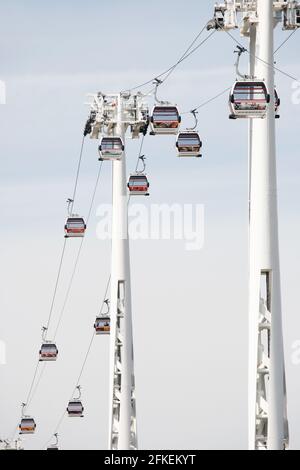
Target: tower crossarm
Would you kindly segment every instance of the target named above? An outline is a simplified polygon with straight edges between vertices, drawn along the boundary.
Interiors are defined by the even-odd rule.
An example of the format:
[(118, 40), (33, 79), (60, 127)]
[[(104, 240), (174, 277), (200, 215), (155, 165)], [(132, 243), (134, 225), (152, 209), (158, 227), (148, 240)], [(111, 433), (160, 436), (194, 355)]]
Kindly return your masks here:
[(117, 125), (124, 124), (126, 130), (129, 126), (130, 128), (132, 138), (138, 138), (140, 133), (143, 132), (148, 120), (149, 112), (148, 104), (145, 101), (144, 97), (140, 92), (133, 94), (125, 94), (121, 95), (123, 110), (122, 122), (120, 122), (118, 114), (118, 102), (120, 98), (120, 94), (104, 94), (100, 92), (96, 94), (89, 94), (88, 97), (90, 101), (87, 104), (91, 107), (90, 124), (91, 129), (90, 136), (93, 139), (98, 139), (100, 134), (114, 135)]
[[(216, 4), (214, 8), (214, 18), (208, 24), (208, 29), (215, 29), (218, 31), (228, 31), (233, 29), (240, 28), (241, 36), (249, 36), (250, 27), (258, 22), (257, 9), (257, 0), (242, 0), (238, 1), (232, 0), (226, 0), (222, 3)], [(282, 0), (278, 1), (273, 1), (273, 6), (275, 25), (282, 22), (284, 30), (293, 30), (300, 27), (300, 2), (296, 0)]]

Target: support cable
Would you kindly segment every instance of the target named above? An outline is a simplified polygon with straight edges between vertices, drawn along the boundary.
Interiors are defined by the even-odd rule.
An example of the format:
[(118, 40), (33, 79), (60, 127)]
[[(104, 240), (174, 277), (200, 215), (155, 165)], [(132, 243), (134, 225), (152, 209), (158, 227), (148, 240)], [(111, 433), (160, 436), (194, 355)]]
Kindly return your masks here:
[(221, 92), (216, 95), (208, 100), (202, 103), (198, 106), (192, 110), (181, 113), (183, 115), (193, 113), (191, 112), (196, 111), (209, 104), (213, 101), (225, 94), (227, 92), (231, 90), (232, 86), (229, 87), (225, 89)]
[[(215, 31), (213, 31), (210, 35), (206, 37), (203, 41), (184, 57), (180, 60), (171, 68), (169, 73), (168, 74), (164, 79), (160, 80), (160, 84), (159, 85), (163, 84), (166, 81), (176, 68), (176, 67), (189, 57), (197, 50), (206, 42), (207, 42), (209, 38), (215, 34)], [(154, 92), (156, 90), (157, 86), (156, 86), (147, 94), (150, 94)], [(156, 77), (154, 83), (155, 83), (157, 79), (159, 79), (160, 76)]]
[(163, 82), (169, 78), (169, 77), (177, 67), (180, 64), (189, 57), (205, 43), (206, 43), (215, 32), (216, 31), (214, 31), (207, 36), (203, 41), (194, 48), (191, 51), (191, 49), (196, 42), (202, 34), (206, 29), (207, 23), (205, 25), (192, 42), (185, 52), (180, 58), (179, 60), (166, 70), (158, 75), (143, 83), (132, 88), (125, 90), (122, 91), (125, 92), (131, 92), (138, 89), (142, 88), (148, 84), (152, 84), (155, 79), (159, 79), (165, 75), (167, 76), (161, 81)]
[(76, 272), (83, 245), (84, 241), (84, 238), (82, 238), (79, 246), (74, 265), (73, 269), (69, 283), (62, 307), (57, 324), (53, 338), (54, 343), (55, 342), (58, 332), (60, 326), (62, 321), (66, 306), (68, 302), (71, 290)]
[(137, 172), (138, 171), (139, 161), (142, 155), (142, 152), (144, 143), (145, 135), (143, 135), (142, 138), (138, 154), (137, 163), (136, 162), (135, 172)]
[[(79, 385), (81, 379), (83, 375), (87, 361), (91, 351), (95, 336), (96, 336), (95, 332), (94, 330), (88, 346), (86, 354), (85, 354), (83, 362), (77, 379), (76, 384), (70, 397), (70, 401), (72, 399), (75, 392)], [(66, 415), (66, 410), (64, 410), (64, 412), (61, 416), (55, 429), (54, 433), (52, 433), (50, 438), (47, 441), (43, 447), (43, 450), (48, 445), (54, 434), (58, 432), (61, 426)], [(103, 296), (101, 311), (106, 301), (109, 288), (111, 279), (111, 275), (110, 275), (106, 286), (104, 298)]]
[[(171, 67), (167, 73), (166, 77), (162, 81), (165, 82), (173, 72), (179, 64), (187, 58), (201, 46), (209, 39), (212, 34), (208, 36), (196, 47), (193, 50), (189, 55), (189, 53), (196, 42), (202, 34), (206, 28), (207, 24), (205, 24), (205, 25), (190, 45), (181, 56), (177, 62)], [(160, 77), (155, 77), (158, 78)]]
[(67, 239), (65, 238), (64, 240), (63, 247), (59, 264), (59, 267), (56, 279), (53, 296), (52, 297), (51, 305), (49, 314), (46, 327), (46, 336), (47, 338), (48, 331), (50, 324), (53, 312), (54, 305), (58, 288), (60, 278), (62, 269), (63, 261), (65, 253), (66, 247), (66, 243)]
[(274, 56), (290, 39), (298, 30), (298, 28), (296, 29), (294, 29), (291, 33), (277, 48), (274, 52)]
[(40, 362), (38, 361), (35, 368), (33, 377), (29, 390), (25, 403), (28, 404), (28, 403), (30, 399), (31, 395), (35, 382), (35, 380), (37, 376)]
[[(65, 310), (69, 297), (73, 283), (77, 268), (79, 260), (83, 245), (84, 238), (83, 238), (79, 247), (74, 266), (63, 305), (53, 339), (55, 341), (60, 325), (62, 321)], [(37, 391), (43, 375), (45, 370), (46, 363), (43, 364), (43, 368), (41, 372), (37, 382), (35, 382), (38, 371), (38, 369), (40, 362), (38, 362), (37, 366), (27, 399), (27, 406), (29, 407), (33, 400)], [(90, 219), (91, 213), (95, 198), (102, 169), (103, 165), (103, 162), (101, 162), (93, 191), (88, 213), (87, 220), (87, 224)], [(34, 383), (36, 385), (33, 391)]]
[[(59, 263), (59, 265), (52, 298), (50, 308), (47, 324), (45, 328), (45, 340), (46, 340), (53, 312), (56, 297), (57, 293), (62, 270), (63, 262), (66, 250), (66, 237), (64, 241)], [(29, 406), (36, 392), (42, 376), (44, 372), (44, 367), (41, 373), (36, 386), (35, 384), (39, 368), (40, 362), (39, 359), (35, 368), (33, 378), (29, 390), (26, 401), (26, 406)], [(84, 147), (85, 135), (84, 135), (82, 140), (76, 174), (73, 193), (71, 211), (73, 211), (74, 200), (75, 200), (79, 178), (82, 159)], [(94, 191), (92, 201), (94, 201), (96, 191)], [(89, 211), (89, 217), (91, 212), (91, 207)], [(98, 182), (100, 174), (98, 175), (97, 182)], [(18, 431), (18, 425), (17, 427), (15, 433)]]
[(71, 215), (73, 213), (75, 200), (77, 191), (79, 177), (81, 166), (83, 154), (85, 139), (85, 134), (82, 139), (82, 140), (79, 157), (76, 174), (74, 188), (72, 197), (71, 201), (70, 210)]
[[(64, 240), (63, 248), (59, 265), (59, 267), (57, 276), (53, 295), (50, 310), (48, 319), (46, 327), (46, 339), (51, 320), (55, 301), (59, 283), (63, 262), (64, 257), (66, 248), (66, 237)], [(85, 136), (83, 136), (80, 151), (75, 180), (73, 194), (72, 198), (70, 201), (70, 213), (73, 213), (73, 210), (77, 191), (78, 183), (80, 172), (84, 148)]]
[(40, 383), (46, 367), (46, 362), (44, 362), (42, 368), (42, 369), (38, 378), (35, 385), (34, 389), (32, 391), (30, 398), (27, 403), (27, 407), (29, 407), (31, 404), (36, 394)]
[[(27, 407), (28, 403), (30, 402), (30, 398), (34, 387), (36, 378), (38, 373), (39, 365), (40, 364), (39, 360), (38, 360), (34, 370), (33, 379), (32, 379), (25, 403), (25, 407)], [(19, 428), (18, 424), (15, 429), (14, 434), (12, 438), (12, 440), (14, 440), (16, 436), (19, 429)]]
[[(68, 302), (73, 283), (77, 269), (84, 242), (85, 238), (82, 238), (77, 254), (69, 283), (63, 304), (55, 331), (54, 336), (54, 340), (56, 339), (63, 317), (65, 310), (66, 306)], [(88, 225), (91, 215), (92, 210), (94, 203), (103, 166), (103, 162), (101, 162), (99, 168), (90, 203), (87, 218), (87, 225)]]

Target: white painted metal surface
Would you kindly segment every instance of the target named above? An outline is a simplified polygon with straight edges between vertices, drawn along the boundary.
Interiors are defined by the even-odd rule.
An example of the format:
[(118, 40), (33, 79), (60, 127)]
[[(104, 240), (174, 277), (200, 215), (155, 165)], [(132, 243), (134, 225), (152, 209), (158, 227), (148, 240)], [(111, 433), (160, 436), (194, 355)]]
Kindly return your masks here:
[[(128, 230), (126, 159), (126, 152), (124, 152), (122, 160), (113, 162), (113, 208), (112, 231), (112, 254), (111, 277), (111, 325), (110, 348), (110, 416), (109, 449), (125, 450), (135, 449), (137, 445), (134, 386), (133, 353), (131, 301), (130, 268)], [(118, 95), (118, 121), (116, 131), (125, 144), (125, 125), (123, 121), (123, 101), (121, 95)]]
[[(297, 28), (297, 11), (289, 11), (298, 9), (299, 3), (292, 1), (255, 0), (249, 1), (234, 2), (236, 13), (241, 15), (240, 30), (243, 36), (250, 37), (249, 61), (249, 75), (265, 81), (270, 95), (270, 102), (265, 119), (249, 119), (249, 277), (249, 397), (248, 401), (249, 413), (249, 449), (281, 450), (287, 448), (289, 438), (288, 433), (287, 404), (284, 361), (282, 322), (278, 230), (276, 156), (275, 123), (274, 69), (272, 65), (274, 60), (274, 27), (282, 20), (285, 29)], [(232, 2), (225, 1), (221, 6), (226, 10), (230, 6), (232, 10)], [(223, 31), (230, 29), (230, 24), (226, 25), (226, 15), (224, 15), (225, 23)], [(287, 25), (287, 17), (291, 19)]]
[(253, 129), (251, 167), (250, 230), (250, 268), (249, 293), (249, 449), (257, 449), (279, 450), (285, 448), (285, 424), (286, 418), (284, 388), (284, 363), (281, 306), (280, 277), (278, 236), (277, 193), (276, 156), (274, 102), (274, 69), (266, 64), (273, 64), (273, 0), (258, 0), (257, 5), (258, 24), (257, 22), (256, 55), (260, 60), (255, 61), (255, 75), (265, 78), (271, 99), (266, 120), (253, 121)]
[(111, 275), (110, 320), (110, 373), (109, 382), (110, 386), (109, 401), (109, 432), (108, 447), (112, 450), (132, 450), (137, 448), (136, 410), (135, 393), (131, 299), (130, 264), (128, 229), (128, 202), (126, 164), (126, 155), (125, 134), (129, 127), (132, 138), (138, 138), (147, 125), (149, 110), (140, 93), (134, 94), (105, 94), (92, 95), (91, 111), (91, 138), (99, 138), (100, 133), (104, 136), (118, 135), (124, 144), (124, 149), (121, 160), (113, 160), (113, 197)]

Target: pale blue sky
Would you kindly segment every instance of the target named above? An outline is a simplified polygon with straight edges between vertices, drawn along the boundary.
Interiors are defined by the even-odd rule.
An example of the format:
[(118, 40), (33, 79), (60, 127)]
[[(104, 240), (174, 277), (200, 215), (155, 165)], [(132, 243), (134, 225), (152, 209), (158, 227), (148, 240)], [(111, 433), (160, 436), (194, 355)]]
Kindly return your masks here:
[[(47, 2), (14, 0), (0, 2), (0, 78), (7, 83), (7, 104), (0, 107), (1, 170), (0, 174), (1, 256), (0, 337), (7, 342), (8, 365), (0, 369), (0, 437), (6, 437), (17, 424), (21, 403), (26, 397), (40, 344), (40, 328), (47, 317), (62, 239), (66, 200), (71, 194), (83, 126), (87, 116), (86, 93), (98, 91), (118, 91), (153, 77), (174, 63), (212, 14), (214, 0), (182, 2), (175, 0), (145, 2), (135, 1), (68, 0)], [(203, 160), (177, 160), (173, 137), (147, 137), (144, 150), (148, 158), (148, 174), (151, 179), (151, 197), (146, 203), (173, 202), (205, 204), (205, 245), (201, 252), (188, 253), (181, 242), (132, 242), (132, 262), (134, 322), (139, 440), (141, 448), (246, 448), (247, 439), (247, 122), (229, 122), (227, 99), (225, 95), (199, 112), (199, 129), (203, 143)], [(73, 294), (58, 338), (61, 360), (47, 368), (31, 410), (38, 422), (38, 435), (26, 439), (26, 448), (40, 448), (51, 434), (65, 406), (77, 377), (108, 275), (110, 259), (109, 244), (95, 239), (96, 216), (94, 211)], [(292, 343), (300, 338), (300, 323), (298, 314), (300, 166), (297, 147), (300, 121), (300, 105), (292, 104), (292, 81), (278, 74), (276, 81), (282, 103), (278, 131), (279, 198), (283, 301), (291, 439), (294, 448), (300, 448), (299, 397), (300, 388), (299, 369), (291, 363)], [(161, 96), (177, 103), (181, 110), (187, 111), (231, 85), (235, 79), (233, 41), (219, 32), (177, 69), (160, 91)], [(62, 445), (66, 448), (105, 448), (107, 440), (108, 339), (97, 338), (82, 382), (88, 416), (78, 424), (66, 420), (60, 430)], [(88, 140), (78, 191), (78, 210), (85, 214), (98, 168), (96, 142)], [(300, 78), (299, 53), (299, 33), (278, 53), (277, 66)], [(110, 201), (110, 164), (104, 167), (96, 204)], [(58, 299), (58, 312), (76, 248), (71, 247), (66, 260), (63, 284)], [(134, 169), (139, 142), (128, 142), (128, 172)], [(276, 29), (276, 44), (287, 35)]]

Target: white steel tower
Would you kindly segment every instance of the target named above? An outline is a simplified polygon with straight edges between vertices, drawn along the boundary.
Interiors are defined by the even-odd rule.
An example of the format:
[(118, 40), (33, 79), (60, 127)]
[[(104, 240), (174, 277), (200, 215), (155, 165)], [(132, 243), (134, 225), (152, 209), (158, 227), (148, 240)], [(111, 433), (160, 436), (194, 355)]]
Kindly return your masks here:
[(277, 196), (275, 122), (275, 100), (273, 59), (274, 51), (273, 37), (274, 13), (272, 0), (258, 0), (257, 7), (255, 76), (264, 79), (270, 96), (270, 102), (266, 119), (254, 119), (252, 125), (252, 151), (250, 157), (251, 174), (250, 183), (250, 238), (249, 321), (249, 449), (261, 449), (277, 450), (284, 449), (288, 441), (286, 409), (285, 380), (282, 323), (280, 273), (278, 237)]
[(110, 331), (110, 358), (109, 435), (108, 447), (112, 450), (132, 450), (137, 448), (135, 385), (133, 357), (132, 317), (131, 306), (130, 261), (128, 230), (128, 197), (126, 167), (125, 138), (126, 131), (129, 127), (132, 138), (138, 138), (141, 132), (145, 131), (148, 113), (148, 109), (143, 100), (141, 94), (99, 94), (92, 95), (91, 114), (89, 122), (91, 138), (98, 138), (100, 133), (103, 136), (112, 136), (120, 138), (124, 146), (121, 158), (113, 159), (113, 183), (112, 244), (111, 266)]
[(300, 27), (300, 4), (295, 1), (283, 1), (263, 0), (241, 1), (229, 0), (215, 7), (215, 16), (209, 27), (221, 31), (227, 31), (239, 27), (243, 36), (249, 37), (250, 76), (265, 82), (270, 98), (266, 119), (251, 119), (249, 127), (249, 200), (250, 204), (249, 233), (249, 396), (248, 404), (249, 408), (248, 416), (249, 428), (249, 449), (283, 450), (288, 446), (288, 428), (282, 323), (278, 231), (276, 156), (275, 124), (274, 55), (274, 27), (283, 20), (284, 29), (289, 30)]

